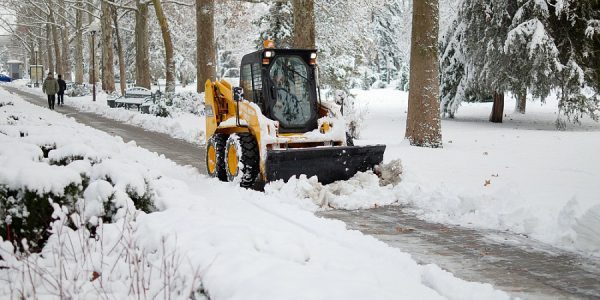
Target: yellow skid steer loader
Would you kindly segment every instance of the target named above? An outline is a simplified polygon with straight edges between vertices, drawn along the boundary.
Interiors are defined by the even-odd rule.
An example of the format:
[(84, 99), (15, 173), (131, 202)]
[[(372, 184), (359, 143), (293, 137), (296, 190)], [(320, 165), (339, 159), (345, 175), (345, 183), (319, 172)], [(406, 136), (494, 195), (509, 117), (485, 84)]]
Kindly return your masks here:
[(238, 181), (242, 187), (252, 187), (257, 181), (268, 182), (281, 179), (287, 180), (296, 175), (318, 176), (319, 181), (324, 184), (348, 179), (358, 172), (371, 169), (382, 162), (386, 145), (364, 146), (352, 146), (346, 134), (346, 125), (339, 107), (334, 103), (321, 102), (318, 95), (316, 59), (316, 50), (302, 49), (277, 49), (265, 43), (266, 48), (243, 56), (240, 71), (240, 87), (233, 88), (227, 81), (206, 81), (205, 92), (206, 140), (206, 159), (208, 174), (224, 181)]

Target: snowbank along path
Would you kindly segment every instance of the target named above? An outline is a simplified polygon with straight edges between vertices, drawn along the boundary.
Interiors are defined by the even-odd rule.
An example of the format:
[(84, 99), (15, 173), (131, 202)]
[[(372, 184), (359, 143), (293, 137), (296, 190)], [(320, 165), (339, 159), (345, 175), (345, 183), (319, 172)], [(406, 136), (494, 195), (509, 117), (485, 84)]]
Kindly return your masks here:
[[(179, 164), (186, 165), (191, 165), (195, 167), (199, 170), (204, 170), (205, 160), (204, 149), (202, 145), (192, 144), (182, 140), (173, 138), (166, 134), (155, 132), (150, 132), (139, 127), (127, 124), (100, 116), (96, 114), (88, 112), (83, 112), (71, 107), (67, 104), (61, 107), (55, 106), (56, 111), (64, 114), (69, 117), (72, 117), (79, 122), (114, 135), (120, 136), (125, 142), (134, 141), (139, 145), (147, 149), (160, 154), (165, 154), (170, 153), (169, 158), (176, 160)], [(7, 90), (18, 95), (24, 99), (34, 104), (47, 107), (47, 103), (45, 99), (37, 95), (25, 92), (17, 88), (9, 86), (2, 86)], [(68, 101), (77, 101), (70, 97)]]
[[(489, 282), (515, 295), (530, 299), (584, 299), (600, 297), (600, 262), (596, 259), (581, 256), (537, 243), (521, 236), (492, 230), (472, 230), (454, 226), (448, 226), (428, 223), (404, 212), (402, 208), (397, 206), (355, 211), (336, 210), (321, 213), (322, 216), (342, 220), (351, 228), (376, 237), (392, 246), (410, 253), (422, 263), (435, 263), (465, 279)], [(57, 109), (85, 124), (107, 132), (121, 136), (125, 140), (135, 140), (138, 145), (162, 154), (180, 164), (195, 166), (199, 171), (204, 172), (204, 152), (200, 145), (193, 145), (160, 133), (150, 132), (90, 113), (80, 112), (66, 106)], [(5, 87), (10, 91), (33, 103), (44, 106), (46, 100), (15, 88)]]
[[(55, 207), (54, 216), (60, 218), (53, 223), (50, 237), (41, 254), (33, 254), (24, 259), (14, 255), (11, 242), (0, 242), (3, 262), (0, 272), (0, 295), (9, 295), (13, 298), (51, 298), (96, 299), (102, 296), (123, 299), (129, 298), (196, 299), (204, 293), (213, 300), (226, 299), (370, 300), (423, 299), (511, 299), (510, 295), (487, 284), (464, 281), (432, 264), (420, 265), (409, 255), (374, 238), (346, 228), (341, 221), (322, 218), (265, 193), (241, 189), (233, 183), (222, 183), (201, 174), (193, 167), (180, 165), (133, 143), (124, 143), (122, 139), (78, 123), (73, 119), (26, 102), (0, 88), (0, 182), (11, 190), (25, 190), (58, 195), (73, 183), (82, 188), (83, 196), (77, 196), (78, 215), (68, 209)], [(151, 214), (132, 210), (132, 197), (138, 197), (145, 194), (156, 209)], [(97, 224), (97, 237), (93, 239), (82, 221)], [(81, 224), (75, 230), (65, 226), (70, 218)], [(110, 222), (99, 224), (98, 217), (111, 215)], [(105, 204), (116, 204), (116, 213), (104, 208)], [(45, 157), (42, 148), (50, 144), (52, 148)], [(82, 175), (90, 179), (84, 184)]]

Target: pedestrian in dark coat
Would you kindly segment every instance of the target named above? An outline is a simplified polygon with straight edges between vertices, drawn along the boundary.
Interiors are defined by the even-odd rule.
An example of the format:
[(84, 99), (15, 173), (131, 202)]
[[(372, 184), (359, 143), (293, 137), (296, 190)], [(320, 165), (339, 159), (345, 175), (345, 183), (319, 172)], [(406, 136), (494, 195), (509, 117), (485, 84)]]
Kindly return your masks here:
[(66, 89), (66, 82), (62, 79), (62, 75), (60, 74), (59, 73), (58, 78), (59, 90), (57, 94), (58, 94), (58, 101), (57, 101), (59, 106), (63, 106), (64, 104), (64, 93)]
[(56, 79), (53, 78), (53, 74), (52, 73), (48, 73), (48, 77), (44, 80), (42, 88), (43, 92), (48, 96), (48, 104), (50, 109), (54, 111), (55, 99), (55, 95), (58, 93), (59, 89), (59, 85)]

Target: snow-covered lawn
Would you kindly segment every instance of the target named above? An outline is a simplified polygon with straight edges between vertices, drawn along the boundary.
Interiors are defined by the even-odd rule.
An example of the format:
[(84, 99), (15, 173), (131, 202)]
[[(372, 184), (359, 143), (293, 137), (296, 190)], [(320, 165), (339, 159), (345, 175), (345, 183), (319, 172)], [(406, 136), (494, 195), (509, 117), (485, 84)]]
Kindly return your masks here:
[[(556, 99), (550, 99), (545, 103), (529, 101), (526, 115), (513, 113), (514, 99), (508, 98), (505, 105), (506, 118), (504, 124), (493, 124), (487, 121), (492, 103), (465, 104), (459, 109), (455, 120), (442, 120), (444, 149), (431, 149), (412, 147), (404, 140), (407, 104), (407, 93), (391, 89), (375, 89), (369, 91), (353, 90), (357, 97), (356, 105), (364, 112), (361, 137), (357, 144), (387, 144), (385, 162), (401, 159), (404, 170), (401, 183), (395, 186), (380, 187), (378, 181), (368, 174), (361, 174), (352, 180), (323, 187), (314, 180), (304, 178), (292, 180), (288, 183), (277, 182), (266, 186), (266, 192), (299, 207), (312, 211), (332, 207), (346, 209), (368, 208), (377, 205), (402, 204), (411, 206), (419, 216), (430, 221), (457, 224), (464, 226), (508, 230), (569, 250), (582, 251), (588, 254), (600, 255), (600, 130), (600, 124), (588, 119), (582, 120), (582, 125), (570, 125), (566, 131), (556, 131), (555, 124), (558, 109)], [(203, 141), (204, 118), (185, 113), (173, 119), (165, 119), (125, 110), (108, 108), (102, 99), (95, 103), (86, 97), (67, 100), (67, 104), (76, 107), (194, 142)]]
[(471, 227), (492, 228), (517, 232), (560, 247), (600, 255), (600, 128), (600, 124), (590, 120), (583, 120), (582, 125), (570, 125), (567, 131), (556, 131), (554, 123), (557, 117), (557, 100), (549, 99), (546, 104), (529, 101), (526, 115), (513, 113), (514, 99), (508, 100), (505, 106), (506, 117), (504, 124), (491, 124), (487, 119), (491, 110), (491, 103), (466, 104), (459, 109), (455, 120), (442, 120), (444, 149), (425, 149), (409, 146), (404, 137), (407, 103), (407, 93), (390, 90), (369, 91), (357, 91), (359, 104), (369, 109), (361, 143), (384, 143), (388, 145), (385, 161), (401, 157), (404, 168), (403, 182), (392, 190), (399, 203), (412, 205), (417, 214), (428, 220), (458, 224)]
[[(120, 139), (79, 124), (59, 114), (30, 104), (0, 89), (0, 155), (0, 183), (15, 189), (27, 189), (42, 193), (53, 192), (59, 194), (69, 182), (76, 182), (80, 173), (89, 177), (88, 185), (77, 205), (80, 218), (72, 212), (56, 210), (52, 236), (40, 255), (35, 254), (26, 258), (10, 255), (11, 245), (7, 242), (1, 242), (0, 293), (6, 297), (41, 297), (49, 295), (79, 298), (98, 298), (101, 293), (117, 298), (133, 297), (137, 293), (145, 293), (144, 298), (189, 298), (191, 293), (199, 297), (203, 290), (213, 299), (507, 299), (508, 295), (485, 284), (464, 282), (434, 265), (418, 265), (409, 255), (356, 231), (347, 231), (343, 223), (316, 217), (311, 213), (272, 195), (240, 189), (233, 184), (221, 183), (201, 175), (193, 168), (179, 166), (164, 158)], [(88, 222), (97, 224), (107, 202), (114, 204), (113, 224), (100, 224), (93, 239), (84, 227), (74, 230), (64, 227), (70, 213), (73, 224)], [(151, 198), (158, 211), (148, 214), (131, 209), (133, 195), (141, 193)], [(45, 159), (39, 146), (55, 145)], [(72, 158), (67, 165), (49, 164), (62, 158)]]

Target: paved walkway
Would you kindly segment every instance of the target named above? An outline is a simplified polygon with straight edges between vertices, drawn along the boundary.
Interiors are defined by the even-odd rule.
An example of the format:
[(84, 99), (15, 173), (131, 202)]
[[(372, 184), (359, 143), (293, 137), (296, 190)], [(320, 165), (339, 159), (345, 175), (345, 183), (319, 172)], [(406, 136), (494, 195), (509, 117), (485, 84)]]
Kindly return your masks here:
[[(338, 219), (344, 221), (350, 229), (360, 230), (412, 255), (419, 262), (436, 264), (461, 278), (472, 281), (487, 282), (516, 296), (526, 299), (600, 299), (600, 259), (583, 257), (535, 242), (522, 236), (496, 231), (473, 230), (460, 227), (428, 223), (406, 212), (402, 207), (394, 206), (368, 210), (348, 211), (329, 211), (318, 214), (324, 217)], [(126, 141), (135, 140), (139, 146), (163, 154), (168, 158), (182, 165), (192, 165), (205, 173), (204, 150), (201, 146), (191, 144), (164, 134), (151, 132), (90, 113), (81, 112), (69, 107), (68, 103), (63, 107), (57, 107), (57, 111), (74, 118), (79, 122), (109, 133), (121, 136)], [(47, 101), (38, 96), (7, 86), (3, 87), (30, 102), (45, 107)]]

